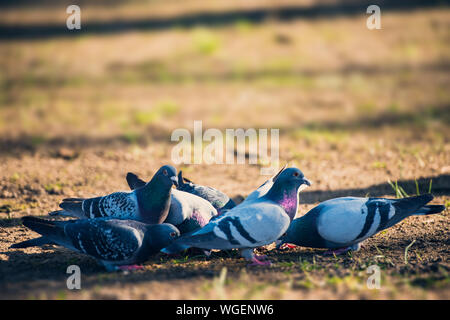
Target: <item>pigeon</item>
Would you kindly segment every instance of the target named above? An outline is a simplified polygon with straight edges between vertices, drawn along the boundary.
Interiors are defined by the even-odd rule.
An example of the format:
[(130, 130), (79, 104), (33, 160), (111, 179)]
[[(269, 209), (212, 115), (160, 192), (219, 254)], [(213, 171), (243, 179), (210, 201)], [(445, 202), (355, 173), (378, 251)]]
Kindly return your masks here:
[[(204, 199), (212, 204), (212, 205), (217, 211), (218, 215), (236, 206), (236, 203), (224, 193), (212, 187), (199, 185), (194, 183), (188, 179), (182, 176), (182, 170), (178, 174), (178, 183), (177, 190), (178, 190), (192, 194)], [(131, 189), (135, 189), (142, 186), (144, 182), (138, 176), (133, 173), (129, 172), (127, 175), (127, 181)]]
[(24, 248), (46, 244), (56, 244), (77, 252), (86, 254), (98, 260), (109, 271), (138, 269), (135, 265), (146, 261), (152, 255), (158, 252), (176, 239), (180, 234), (175, 226), (168, 224), (157, 224), (151, 225), (133, 220), (127, 220), (108, 218), (102, 218), (60, 221), (50, 221), (30, 216), (22, 218), (23, 225), (42, 235), (40, 237), (12, 245), (11, 248)]
[[(170, 203), (168, 214), (164, 222), (172, 224), (178, 227), (178, 228), (182, 234), (188, 233), (199, 229), (207, 224), (210, 220), (212, 218), (218, 215), (217, 211), (211, 203), (196, 195), (175, 189), (173, 189), (171, 194)], [(130, 172), (129, 172), (126, 177), (128, 183), (131, 189), (137, 191), (145, 185), (145, 182), (136, 175)]]
[(323, 202), (301, 217), (294, 220), (289, 227), (285, 235), (281, 237), (277, 245), (279, 247), (286, 242), (307, 247), (332, 249), (325, 254), (340, 254), (352, 250), (356, 251), (360, 249), (360, 243), (366, 239), (381, 231), (391, 227), (408, 217), (414, 215), (424, 215), (435, 214), (445, 210), (445, 206), (439, 205), (425, 205), (434, 198), (430, 193), (422, 195), (398, 199), (374, 198), (346, 197), (331, 199)]
[(263, 196), (269, 191), (273, 184), (276, 179), (280, 174), (286, 167), (288, 165), (284, 165), (279, 172), (269, 179), (267, 180), (259, 187), (247, 196), (247, 197), (243, 202), (247, 201), (251, 201), (261, 197)]
[(160, 168), (149, 182), (142, 187), (131, 192), (116, 192), (102, 197), (88, 198), (67, 198), (59, 205), (63, 210), (51, 212), (50, 215), (55, 216), (72, 216), (82, 218), (113, 217), (119, 219), (129, 219), (151, 224), (156, 224), (164, 222), (168, 216), (170, 204), (170, 197), (173, 184), (177, 185), (178, 181), (175, 168), (171, 166), (167, 165)]
[(268, 192), (260, 198), (239, 205), (212, 220), (200, 230), (187, 235), (182, 236), (171, 245), (161, 251), (170, 254), (191, 247), (210, 250), (215, 249), (225, 250), (236, 248), (242, 249), (240, 254), (248, 260), (252, 261), (252, 265), (269, 265), (271, 261), (262, 261), (268, 257), (262, 256), (256, 256), (253, 252), (253, 248), (269, 244), (276, 240), (285, 233), (296, 214), (298, 206), (298, 189), (302, 184), (311, 185), (298, 168), (289, 168), (282, 171)]

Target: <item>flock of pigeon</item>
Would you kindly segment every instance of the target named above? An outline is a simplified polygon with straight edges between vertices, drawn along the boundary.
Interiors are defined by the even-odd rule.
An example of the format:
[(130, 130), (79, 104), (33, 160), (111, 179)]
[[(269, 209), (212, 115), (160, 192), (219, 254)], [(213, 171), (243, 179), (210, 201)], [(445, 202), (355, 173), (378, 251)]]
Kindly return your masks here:
[(132, 192), (116, 192), (105, 196), (93, 198), (69, 198), (60, 203), (60, 210), (48, 214), (52, 216), (71, 216), (79, 219), (55, 221), (26, 216), (22, 220), (25, 226), (38, 233), (41, 237), (14, 244), (10, 248), (23, 248), (48, 244), (56, 244), (93, 257), (103, 264), (108, 271), (120, 270), (131, 270), (143, 268), (137, 264), (145, 262), (152, 255), (161, 251), (168, 254), (173, 254), (192, 247), (201, 249), (207, 255), (214, 249), (222, 250), (239, 249), (242, 256), (254, 265), (271, 265), (266, 256), (256, 255), (253, 249), (275, 242), (277, 247), (295, 245), (316, 248), (328, 248), (327, 253), (339, 254), (351, 250), (359, 250), (362, 241), (412, 215), (427, 215), (442, 212), (446, 207), (441, 205), (426, 205), (434, 198), (429, 194), (399, 199), (344, 197), (324, 201), (300, 218), (294, 219), (297, 213), (300, 190), (312, 184), (299, 169), (283, 167), (279, 172), (250, 194), (239, 206), (224, 193), (211, 187), (196, 184), (178, 174), (174, 167), (167, 165), (160, 168), (149, 182), (145, 182), (133, 173), (128, 173), (126, 178)]

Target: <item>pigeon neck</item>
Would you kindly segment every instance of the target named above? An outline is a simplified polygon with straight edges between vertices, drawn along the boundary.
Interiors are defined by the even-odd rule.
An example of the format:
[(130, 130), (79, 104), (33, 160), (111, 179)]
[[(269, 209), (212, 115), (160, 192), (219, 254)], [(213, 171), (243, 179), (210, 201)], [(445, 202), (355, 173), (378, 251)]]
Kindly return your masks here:
[(290, 186), (282, 188), (281, 186), (275, 183), (269, 191), (266, 197), (271, 200), (275, 202), (283, 208), (286, 212), (292, 221), (295, 216), (297, 212), (298, 206), (299, 201), (297, 188), (294, 186)]
[(317, 248), (325, 248), (326, 244), (324, 240), (317, 231), (316, 222), (316, 217), (311, 214), (307, 214), (295, 220), (291, 224), (290, 228), (292, 228), (292, 239), (289, 238), (290, 234), (288, 229), (288, 235), (284, 242), (289, 243), (293, 243), (300, 246), (310, 247)]
[(170, 206), (171, 185), (167, 185), (160, 181), (154, 178), (143, 187), (136, 190), (136, 194), (139, 200), (138, 201), (141, 214), (142, 218), (148, 223), (162, 223), (166, 218), (168, 214)]
[(144, 262), (148, 260), (150, 256), (151, 255), (159, 251), (159, 249), (155, 249), (154, 246), (155, 241), (154, 240), (151, 233), (152, 233), (151, 228), (147, 227), (142, 235), (143, 236), (141, 250), (140, 249), (136, 258), (136, 261)]

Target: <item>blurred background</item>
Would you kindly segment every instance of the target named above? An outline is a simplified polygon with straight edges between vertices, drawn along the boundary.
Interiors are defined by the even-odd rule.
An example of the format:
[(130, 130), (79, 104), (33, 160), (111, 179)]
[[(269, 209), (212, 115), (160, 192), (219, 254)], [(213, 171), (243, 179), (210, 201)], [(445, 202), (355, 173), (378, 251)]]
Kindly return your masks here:
[[(366, 26), (368, 1), (298, 0), (209, 0), (115, 0), (79, 1), (68, 0), (17, 0), (0, 2), (0, 215), (12, 219), (28, 214), (42, 214), (55, 208), (61, 198), (69, 196), (92, 196), (126, 188), (124, 174), (133, 170), (145, 178), (151, 176), (160, 165), (171, 162), (171, 132), (178, 128), (193, 130), (193, 120), (203, 120), (203, 128), (280, 128), (280, 164), (297, 165), (314, 184), (301, 198), (300, 216), (319, 201), (342, 195), (366, 196), (399, 195), (387, 181), (397, 181), (408, 194), (433, 190), (439, 202), (449, 204), (450, 182), (450, 19), (449, 1), (376, 1), (381, 9), (381, 30), (369, 30)], [(261, 165), (203, 165), (180, 165), (189, 179), (219, 188), (237, 199), (242, 199), (266, 178), (258, 174)], [(81, 7), (81, 30), (68, 30), (66, 7), (75, 3)], [(445, 219), (443, 235), (448, 239), (448, 223)]]

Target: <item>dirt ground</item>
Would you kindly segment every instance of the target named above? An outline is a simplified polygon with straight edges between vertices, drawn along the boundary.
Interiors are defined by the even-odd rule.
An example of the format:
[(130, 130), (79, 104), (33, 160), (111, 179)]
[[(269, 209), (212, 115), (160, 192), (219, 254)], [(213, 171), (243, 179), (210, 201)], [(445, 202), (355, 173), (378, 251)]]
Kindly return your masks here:
[[(83, 27), (79, 35), (60, 31), (59, 24), (65, 26), (66, 4), (48, 0), (38, 5), (26, 2), (0, 7), (0, 299), (450, 299), (449, 225), (450, 183), (450, 36), (448, 4), (414, 0), (409, 7), (382, 6), (382, 30), (367, 30), (365, 8), (341, 10), (332, 1), (228, 1), (148, 1), (118, 1), (115, 6), (104, 0), (95, 5), (81, 1)], [(202, 120), (204, 128), (276, 128), (280, 129), (279, 162), (298, 166), (314, 184), (300, 194), (299, 217), (322, 201), (339, 196), (397, 196), (389, 182), (396, 183), (409, 195), (431, 191), (435, 197), (432, 204), (445, 204), (448, 210), (432, 216), (412, 217), (366, 241), (360, 251), (341, 256), (324, 256), (322, 250), (301, 247), (280, 251), (271, 246), (258, 249), (272, 260), (272, 267), (252, 268), (235, 252), (216, 252), (209, 258), (193, 254), (171, 257), (159, 253), (144, 264), (144, 270), (128, 273), (108, 273), (91, 258), (51, 245), (42, 248), (8, 249), (11, 244), (38, 236), (20, 224), (24, 215), (46, 216), (63, 198), (96, 196), (127, 189), (125, 175), (129, 170), (148, 178), (163, 164), (171, 163), (171, 152), (176, 143), (170, 140), (172, 131), (180, 127), (193, 131), (193, 120)], [(250, 164), (239, 165), (179, 164), (185, 176), (196, 182), (221, 189), (239, 202), (267, 178), (259, 173), (264, 163)], [(68, 290), (66, 268), (73, 264), (81, 266), (81, 290)], [(369, 289), (366, 285), (371, 264), (381, 267), (381, 289)], [(286, 19), (283, 8), (292, 13)]]

